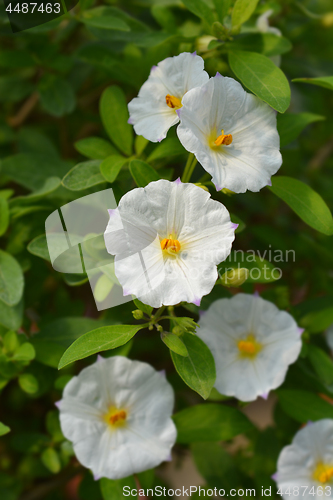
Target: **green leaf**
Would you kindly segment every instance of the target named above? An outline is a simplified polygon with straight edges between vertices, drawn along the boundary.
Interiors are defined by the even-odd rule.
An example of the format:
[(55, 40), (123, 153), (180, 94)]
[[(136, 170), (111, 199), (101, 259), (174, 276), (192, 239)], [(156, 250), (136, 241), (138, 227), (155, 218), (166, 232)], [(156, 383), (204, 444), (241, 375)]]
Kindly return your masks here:
[(182, 339), (188, 351), (188, 357), (179, 356), (171, 351), (171, 357), (177, 371), (180, 376), (189, 387), (200, 394), (203, 399), (207, 399), (215, 382), (216, 377), (215, 364), (214, 359), (210, 351), (204, 342), (196, 336), (187, 333), (183, 333)]
[(307, 224), (318, 231), (327, 235), (333, 235), (333, 221), (331, 212), (324, 201), (319, 194), (315, 192), (312, 188), (300, 181), (289, 177), (279, 176), (272, 177), (272, 186), (268, 188), (280, 198)]
[(333, 384), (333, 363), (331, 358), (321, 349), (313, 345), (311, 345), (308, 351), (308, 357), (313, 367), (319, 378), (325, 385), (329, 385)]
[(50, 258), (47, 244), (46, 235), (45, 234), (38, 236), (35, 238), (28, 244), (27, 249), (31, 254), (35, 255), (44, 259), (45, 260), (50, 262)]
[(325, 76), (327, 77), (307, 78), (301, 78), (293, 79), (292, 82), (300, 82), (307, 83), (318, 86), (333, 90), (333, 76)]
[(13, 256), (6, 252), (0, 249), (0, 300), (6, 304), (10, 306), (14, 306), (18, 304), (23, 294), (24, 283), (24, 279), (21, 267)]
[(0, 436), (2, 436), (10, 432), (11, 429), (8, 426), (4, 425), (1, 421), (0, 423)]
[(293, 114), (289, 113), (277, 116), (277, 126), (280, 137), (280, 145), (281, 147), (285, 146), (295, 140), (300, 134), (306, 126), (314, 122), (321, 121), (327, 119), (323, 116), (307, 112), (303, 112), (305, 113)]
[(108, 182), (112, 183), (116, 180), (119, 173), (124, 164), (129, 160), (123, 156), (117, 155), (113, 155), (108, 157), (103, 160), (100, 166), (100, 171), (103, 176)]
[(104, 178), (100, 172), (100, 160), (91, 160), (86, 162), (80, 163), (68, 172), (62, 181), (63, 186), (72, 191), (78, 191), (83, 190), (96, 185), (101, 184), (105, 182)]
[(303, 316), (300, 322), (300, 325), (305, 328), (311, 333), (318, 333), (322, 332), (328, 328), (329, 326), (333, 324), (333, 307), (329, 307), (318, 311), (312, 311)]
[(204, 441), (218, 441), (231, 439), (237, 435), (253, 429), (253, 426), (245, 415), (238, 410), (234, 408), (220, 404), (205, 404), (203, 405), (198, 405), (187, 408), (174, 415), (173, 419), (177, 428), (177, 442), (185, 444), (190, 443)]
[(15, 361), (30, 361), (34, 359), (35, 357), (35, 350), (32, 344), (28, 342), (25, 342), (19, 347), (12, 358)]
[(29, 394), (34, 394), (38, 391), (39, 387), (38, 381), (35, 376), (29, 373), (25, 373), (21, 375), (20, 376), (18, 380), (20, 386), (23, 391)]
[(109, 136), (118, 149), (129, 157), (132, 153), (133, 134), (132, 126), (128, 124), (129, 115), (125, 95), (121, 88), (117, 86), (109, 86), (103, 93), (100, 102), (100, 112), (103, 124)]
[(133, 299), (133, 301), (137, 307), (139, 309), (144, 312), (149, 316), (151, 316), (153, 309), (154, 308), (150, 306), (143, 303), (137, 299)]
[(12, 307), (7, 305), (0, 299), (0, 324), (4, 326), (9, 329), (16, 330), (20, 327), (22, 323), (23, 309), (23, 299), (16, 305)]
[[(102, 494), (104, 500), (124, 500), (124, 492), (123, 488), (127, 486), (129, 490), (137, 489), (137, 486), (133, 476), (117, 480), (111, 480), (103, 477), (100, 481), (100, 486)], [(138, 499), (137, 495), (133, 496), (131, 495), (130, 499)]]
[(162, 332), (161, 335), (161, 339), (164, 343), (170, 350), (171, 351), (181, 356), (187, 357), (188, 356), (188, 352), (186, 347), (180, 337), (172, 333), (168, 332)]
[(255, 10), (259, 0), (236, 0), (232, 13), (232, 26), (239, 26), (246, 22), (251, 16)]
[(81, 16), (81, 21), (88, 26), (104, 29), (122, 31), (128, 31), (131, 29), (125, 21), (114, 16), (114, 12), (112, 8), (105, 6), (100, 6), (86, 11), (84, 11)]
[(144, 325), (113, 325), (99, 328), (83, 335), (79, 338), (66, 350), (59, 363), (59, 369), (77, 360), (86, 358), (86, 357), (99, 352), (115, 348), (125, 344), (141, 329), (144, 328)]
[(117, 154), (117, 150), (110, 143), (104, 139), (97, 137), (89, 137), (75, 142), (74, 146), (78, 152), (87, 157), (93, 159), (102, 160), (108, 157), (108, 156)]
[(140, 135), (136, 135), (135, 137), (134, 144), (135, 152), (137, 156), (140, 156), (145, 149), (148, 144), (149, 144), (149, 140)]
[(232, 70), (240, 81), (252, 92), (279, 112), (284, 113), (289, 106), (291, 97), (289, 83), (283, 72), (267, 57), (261, 54), (245, 51), (229, 51), (229, 63)]
[(6, 199), (2, 197), (0, 197), (0, 236), (1, 236), (6, 233), (9, 223), (9, 212), (8, 203)]
[(159, 180), (160, 178), (157, 172), (147, 163), (141, 160), (132, 160), (129, 166), (130, 172), (138, 187), (144, 187), (151, 182)]
[(305, 423), (309, 421), (315, 421), (326, 418), (333, 418), (333, 406), (314, 393), (308, 391), (290, 390), (283, 389), (277, 391), (279, 401), (285, 413), (300, 423)]
[(214, 5), (218, 16), (219, 21), (223, 24), (224, 19), (228, 14), (231, 4), (231, 0), (213, 0)]
[(255, 255), (251, 252), (232, 251), (227, 259), (217, 267), (220, 277), (229, 269), (236, 269), (245, 268), (250, 271), (249, 277), (247, 279), (247, 283), (269, 283), (277, 280), (281, 277), (279, 269), (275, 268), (274, 264), (264, 259), (263, 257)]
[(209, 6), (208, 6), (204, 0), (182, 0), (182, 2), (187, 8), (190, 11), (198, 17), (205, 21), (210, 25), (212, 25), (215, 20), (213, 13)]
[(72, 87), (65, 79), (51, 75), (47, 75), (39, 82), (39, 90), (41, 103), (46, 111), (53, 116), (60, 117), (71, 113), (74, 109), (76, 105), (76, 100), (74, 91)]
[(289, 40), (282, 36), (278, 36), (271, 33), (247, 33), (240, 35), (231, 42), (230, 42), (225, 45), (228, 50), (241, 50), (261, 53), (269, 57), (282, 54), (291, 50), (292, 46)]
[(61, 469), (61, 463), (58, 455), (54, 448), (48, 448), (43, 451), (41, 455), (41, 459), (46, 468), (52, 472), (53, 474), (57, 474)]
[(179, 138), (167, 138), (158, 145), (155, 148), (149, 156), (147, 160), (150, 164), (151, 161), (162, 159), (168, 159), (169, 157), (176, 156), (183, 154), (186, 154), (186, 151), (178, 139)]

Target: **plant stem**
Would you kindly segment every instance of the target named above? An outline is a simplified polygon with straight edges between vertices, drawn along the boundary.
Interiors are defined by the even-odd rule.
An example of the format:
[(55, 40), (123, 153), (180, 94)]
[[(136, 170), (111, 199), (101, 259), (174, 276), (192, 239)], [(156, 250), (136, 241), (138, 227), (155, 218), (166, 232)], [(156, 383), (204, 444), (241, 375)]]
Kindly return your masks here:
[(189, 182), (192, 174), (196, 165), (197, 161), (193, 153), (190, 153), (185, 167), (182, 179), (182, 182), (187, 183), (185, 182)]

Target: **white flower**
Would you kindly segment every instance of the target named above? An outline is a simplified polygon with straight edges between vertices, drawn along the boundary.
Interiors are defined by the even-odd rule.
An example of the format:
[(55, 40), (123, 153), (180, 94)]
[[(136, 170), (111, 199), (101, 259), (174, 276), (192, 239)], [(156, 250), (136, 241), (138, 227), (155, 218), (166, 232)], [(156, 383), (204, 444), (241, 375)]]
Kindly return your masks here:
[(160, 141), (165, 138), (170, 127), (178, 123), (179, 119), (176, 112), (182, 105), (181, 102), (183, 97), (186, 92), (195, 87), (200, 86), (209, 80), (209, 76), (204, 70), (204, 63), (203, 59), (195, 54), (183, 53), (177, 56), (167, 58), (153, 67), (147, 81), (142, 86), (137, 97), (132, 100), (128, 105), (130, 116), (129, 123), (133, 124), (136, 134), (141, 135), (153, 142)]
[(301, 348), (300, 331), (291, 315), (278, 309), (274, 304), (254, 295), (248, 295), (240, 293), (229, 299), (222, 299), (215, 301), (200, 319), (197, 334), (209, 347), (215, 360), (217, 374), (215, 387), (222, 394), (236, 397), (242, 401), (253, 401), (259, 396), (267, 398), (269, 391), (280, 386), (283, 382), (289, 365), (297, 359)]
[(73, 443), (74, 451), (80, 463), (93, 471), (95, 478), (104, 477), (111, 479), (118, 479), (153, 468), (170, 457), (170, 451), (176, 440), (176, 428), (171, 418), (174, 402), (174, 392), (164, 375), (155, 371), (153, 367), (143, 362), (133, 361), (120, 356), (105, 359), (100, 357), (97, 362), (81, 371), (79, 375), (71, 379), (64, 389), (63, 398), (57, 405), (60, 410), (60, 421), (64, 436)]
[(118, 208), (110, 212), (110, 219), (105, 234), (105, 242), (108, 252), (115, 255), (115, 273), (123, 289), (124, 296), (131, 294), (153, 307), (164, 305), (175, 305), (182, 301), (193, 302), (199, 305), (202, 296), (210, 292), (218, 277), (216, 265), (227, 258), (230, 253), (236, 225), (231, 223), (229, 213), (222, 203), (210, 199), (210, 194), (196, 185), (174, 181), (161, 180), (151, 183), (144, 188), (137, 188), (125, 194), (120, 201)]
[(285, 447), (280, 454), (277, 467), (277, 473), (273, 476), (285, 500), (296, 497), (306, 500), (318, 500), (324, 498), (333, 498), (333, 419), (324, 419), (310, 424), (298, 431), (293, 440), (291, 445)]
[(238, 82), (231, 78), (223, 77), (219, 73), (200, 88), (193, 89), (185, 95), (182, 102), (183, 106), (177, 112), (182, 123), (177, 127), (177, 134), (184, 148), (193, 153), (206, 171), (212, 175), (212, 180), (218, 190), (225, 188), (238, 193), (244, 192), (248, 189), (257, 192), (263, 187), (271, 184), (270, 177), (277, 172), (283, 161), (279, 149), (279, 137), (276, 126), (276, 115), (272, 108), (255, 96), (246, 92)]

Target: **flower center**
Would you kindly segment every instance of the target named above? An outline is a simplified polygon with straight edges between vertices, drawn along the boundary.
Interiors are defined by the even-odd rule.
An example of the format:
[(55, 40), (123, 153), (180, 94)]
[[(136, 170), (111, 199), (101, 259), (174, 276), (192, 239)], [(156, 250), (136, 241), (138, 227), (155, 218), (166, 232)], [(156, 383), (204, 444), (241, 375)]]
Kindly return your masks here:
[(261, 351), (262, 347), (262, 345), (256, 341), (254, 335), (250, 334), (245, 338), (247, 339), (238, 340), (237, 345), (241, 357), (253, 358)]
[(220, 134), (214, 142), (214, 143), (216, 146), (225, 145), (229, 145), (232, 143), (233, 139), (232, 135), (230, 134), (225, 135), (224, 132), (223, 128), (221, 131), (221, 136)]
[(109, 410), (104, 416), (104, 420), (113, 428), (121, 427), (125, 425), (126, 423), (127, 416), (127, 412), (126, 411), (122, 409), (118, 409), (113, 406), (109, 408)]
[(182, 107), (181, 100), (175, 96), (167, 94), (166, 97), (166, 103), (170, 108), (174, 109), (178, 109)]
[(161, 242), (161, 249), (166, 251), (171, 254), (178, 253), (181, 247), (181, 246), (178, 240), (173, 238), (172, 239), (172, 235), (169, 235), (169, 238), (164, 238)]
[(322, 483), (326, 483), (330, 481), (333, 477), (333, 467), (332, 465), (324, 464), (320, 462), (321, 463), (318, 463), (315, 470), (313, 474), (313, 478), (319, 482)]

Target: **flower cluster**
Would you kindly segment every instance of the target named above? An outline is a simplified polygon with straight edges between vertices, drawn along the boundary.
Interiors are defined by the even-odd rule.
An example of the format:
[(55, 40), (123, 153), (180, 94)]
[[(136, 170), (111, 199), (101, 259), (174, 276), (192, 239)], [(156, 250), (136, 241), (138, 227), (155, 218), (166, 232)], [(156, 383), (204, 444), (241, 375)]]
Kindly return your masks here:
[(208, 79), (208, 75), (203, 69), (203, 59), (195, 54), (183, 53), (178, 56), (166, 59), (153, 68), (149, 77), (140, 90), (139, 95), (129, 103), (130, 121), (137, 133), (152, 141), (162, 140), (171, 126), (181, 122), (177, 129), (178, 137), (185, 149), (194, 154), (205, 170), (211, 175), (217, 190), (228, 189), (241, 194), (247, 190), (258, 191), (265, 186), (270, 184), (270, 178), (281, 167), (282, 159), (279, 150), (279, 137), (276, 127), (276, 114), (270, 107), (255, 96), (246, 92), (238, 82), (231, 78), (223, 77), (218, 73), (212, 78)]

